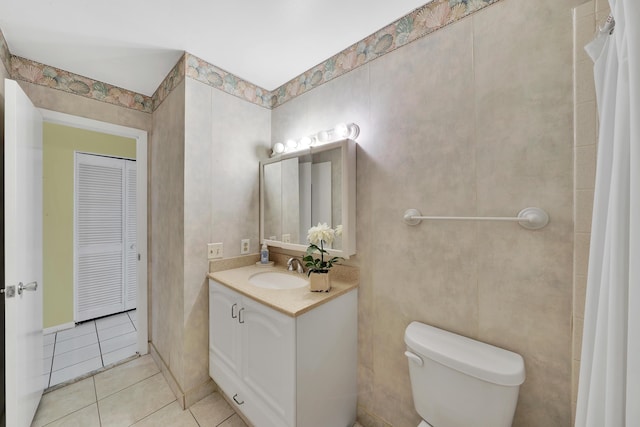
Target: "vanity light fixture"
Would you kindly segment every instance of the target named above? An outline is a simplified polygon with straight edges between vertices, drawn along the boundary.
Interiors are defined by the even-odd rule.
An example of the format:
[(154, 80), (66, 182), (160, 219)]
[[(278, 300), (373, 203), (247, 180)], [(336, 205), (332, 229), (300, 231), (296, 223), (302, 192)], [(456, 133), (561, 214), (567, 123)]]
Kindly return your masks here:
[(302, 149), (306, 149), (310, 147), (344, 139), (350, 139), (354, 140), (359, 136), (360, 130), (359, 126), (354, 123), (340, 123), (333, 128), (328, 130), (323, 130), (311, 135), (303, 137), (297, 140), (293, 139), (289, 139), (284, 144), (280, 142), (274, 144), (272, 151), (271, 157), (281, 154), (291, 152)]

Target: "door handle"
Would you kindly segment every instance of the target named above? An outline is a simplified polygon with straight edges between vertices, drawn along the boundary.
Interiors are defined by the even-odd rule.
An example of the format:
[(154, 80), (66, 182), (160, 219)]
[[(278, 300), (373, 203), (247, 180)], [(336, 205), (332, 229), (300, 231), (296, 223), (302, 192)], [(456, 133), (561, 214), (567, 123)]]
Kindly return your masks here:
[(238, 313), (238, 317), (239, 323), (245, 323), (243, 318), (242, 314), (244, 310), (244, 307), (241, 307)]
[(31, 282), (26, 285), (24, 285), (21, 281), (18, 285), (18, 294), (22, 296), (23, 291), (36, 291), (38, 286), (37, 281), (33, 281), (35, 282)]

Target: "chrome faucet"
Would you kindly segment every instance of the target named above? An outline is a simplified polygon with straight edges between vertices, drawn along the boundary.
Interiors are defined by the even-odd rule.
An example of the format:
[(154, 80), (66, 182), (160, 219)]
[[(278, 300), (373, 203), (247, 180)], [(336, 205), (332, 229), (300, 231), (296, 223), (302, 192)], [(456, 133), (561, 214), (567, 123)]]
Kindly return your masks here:
[(287, 260), (287, 269), (290, 271), (294, 271), (294, 262), (298, 264), (297, 265), (296, 271), (301, 274), (304, 274), (305, 272), (304, 268), (300, 259), (293, 257)]

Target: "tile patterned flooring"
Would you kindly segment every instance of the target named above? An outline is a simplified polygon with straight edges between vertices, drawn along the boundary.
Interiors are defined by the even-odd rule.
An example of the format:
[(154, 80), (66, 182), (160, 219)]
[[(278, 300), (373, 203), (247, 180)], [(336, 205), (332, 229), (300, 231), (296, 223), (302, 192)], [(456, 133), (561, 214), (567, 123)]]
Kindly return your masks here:
[(44, 347), (43, 374), (45, 378), (45, 388), (54, 386), (79, 377), (135, 355), (137, 350), (137, 320), (136, 309), (111, 316), (81, 323), (74, 328), (53, 333), (44, 336)]
[(217, 391), (185, 410), (181, 409), (166, 381), (150, 355), (146, 355), (87, 378), (44, 394), (32, 423), (32, 427), (76, 426), (81, 427), (117, 427), (122, 426), (151, 427), (159, 426), (168, 427), (248, 427)]

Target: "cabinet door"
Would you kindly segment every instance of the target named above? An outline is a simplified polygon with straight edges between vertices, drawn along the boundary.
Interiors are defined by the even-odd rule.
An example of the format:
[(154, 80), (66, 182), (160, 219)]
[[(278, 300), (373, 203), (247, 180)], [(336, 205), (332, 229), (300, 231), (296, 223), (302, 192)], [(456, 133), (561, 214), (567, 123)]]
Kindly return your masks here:
[[(293, 426), (295, 421), (295, 319), (262, 305), (247, 298), (243, 298), (243, 309), (240, 314), (240, 318), (242, 342), (242, 369), (243, 381), (249, 388), (253, 395), (266, 404), (265, 408), (269, 414), (265, 414), (270, 418), (277, 417), (277, 421), (272, 425), (287, 426)], [(271, 424), (265, 421), (264, 425)]]
[(210, 323), (209, 332), (210, 376), (225, 390), (225, 385), (240, 375), (239, 355), (240, 349), (238, 313), (240, 309), (240, 296), (217, 282), (210, 280), (209, 299), (209, 319)]

